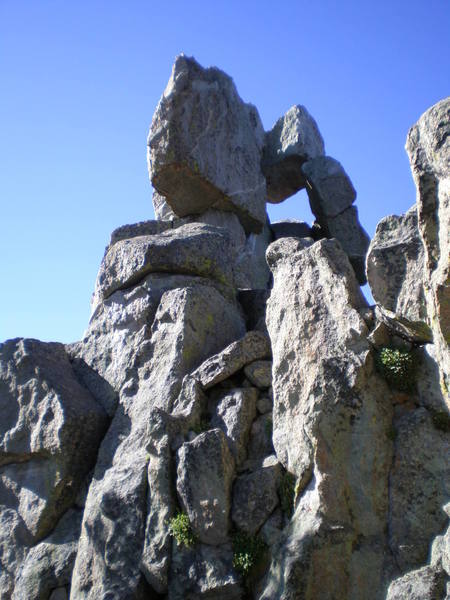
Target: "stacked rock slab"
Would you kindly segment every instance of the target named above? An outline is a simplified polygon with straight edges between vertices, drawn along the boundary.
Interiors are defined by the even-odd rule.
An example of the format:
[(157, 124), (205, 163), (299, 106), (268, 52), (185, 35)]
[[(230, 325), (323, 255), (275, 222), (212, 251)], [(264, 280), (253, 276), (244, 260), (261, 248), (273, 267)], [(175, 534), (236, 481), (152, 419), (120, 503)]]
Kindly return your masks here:
[[(318, 126), (305, 108), (296, 105), (265, 135), (255, 108), (241, 101), (231, 79), (217, 69), (204, 69), (192, 59), (180, 56), (155, 114), (149, 138), (149, 157), (156, 219), (115, 229), (101, 263), (93, 297), (91, 319), (82, 341), (66, 346), (30, 340), (8, 340), (0, 348), (0, 600), (316, 600), (440, 599), (449, 594), (449, 434), (446, 294), (448, 290), (448, 100), (431, 108), (411, 131), (407, 142), (418, 187), (417, 211), (383, 220), (370, 247), (367, 272), (377, 306), (369, 308), (360, 291), (367, 238), (357, 219), (354, 188), (340, 163), (326, 155)], [(317, 222), (312, 228), (301, 222), (268, 223), (265, 201), (278, 202), (306, 186)], [(414, 356), (418, 375), (415, 387), (401, 392), (381, 376), (378, 357), (385, 346)]]

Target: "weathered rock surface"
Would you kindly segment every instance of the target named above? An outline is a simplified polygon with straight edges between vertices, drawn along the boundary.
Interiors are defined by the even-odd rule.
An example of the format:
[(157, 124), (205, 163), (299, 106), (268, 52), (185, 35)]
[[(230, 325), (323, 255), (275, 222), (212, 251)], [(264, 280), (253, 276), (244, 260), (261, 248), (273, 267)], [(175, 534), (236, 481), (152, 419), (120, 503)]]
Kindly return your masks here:
[(168, 600), (240, 600), (243, 594), (240, 579), (232, 567), (233, 553), (230, 545), (214, 547), (202, 544), (193, 549), (174, 546)]
[(275, 240), (285, 237), (298, 237), (303, 238), (312, 237), (312, 231), (310, 226), (306, 222), (300, 221), (293, 219), (288, 219), (290, 220), (279, 221), (271, 223), (271, 227), (273, 234)]
[(290, 108), (284, 116), (280, 117), (271, 130), (266, 133), (262, 165), (267, 183), (267, 191), (268, 201), (272, 203), (278, 203), (305, 187), (305, 180), (302, 174), (301, 167), (304, 162), (324, 154), (324, 143), (316, 122), (304, 106), (298, 105)]
[(191, 442), (184, 443), (178, 452), (177, 481), (177, 490), (182, 508), (188, 514), (194, 533), (201, 542), (212, 545), (227, 543), (229, 526), (230, 496), (235, 464), (224, 433), (221, 429), (216, 428), (199, 435)]
[(201, 213), (211, 207), (236, 212), (247, 231), (260, 232), (265, 221), (265, 205), (266, 185), (260, 166), (264, 133), (257, 110), (251, 105), (242, 102), (230, 77), (216, 68), (203, 69), (194, 59), (181, 55), (176, 59), (170, 79), (154, 115), (148, 141), (149, 151), (149, 171), (152, 184), (165, 199), (175, 214), (182, 216)]
[(270, 343), (267, 335), (259, 331), (250, 331), (242, 338), (232, 343), (219, 353), (209, 358), (192, 373), (192, 376), (200, 382), (205, 390), (215, 385), (228, 378), (241, 369), (247, 364), (256, 360), (270, 357), (271, 353)]
[(0, 344), (0, 405), (2, 416), (0, 428), (0, 510), (13, 510), (17, 512), (28, 535), (36, 541), (49, 534), (57, 520), (74, 501), (83, 479), (95, 463), (97, 450), (107, 427), (108, 421), (106, 413), (76, 378), (63, 345), (56, 343), (46, 343), (31, 339), (16, 339)]
[(410, 573), (396, 580), (390, 585), (386, 599), (387, 600), (441, 600), (447, 597), (445, 590), (446, 587), (445, 582), (446, 578), (444, 573), (440, 570), (429, 566), (427, 566)]
[(449, 393), (450, 387), (450, 243), (449, 234), (450, 226), (450, 97), (439, 102), (424, 113), (408, 133), (406, 148), (410, 160), (413, 177), (417, 188), (417, 210), (419, 231), (425, 248), (425, 297), (428, 318), (433, 331), (433, 339), (436, 349), (441, 372), (441, 384)]
[(244, 246), (238, 254), (234, 268), (234, 278), (236, 287), (240, 289), (265, 289), (269, 286), (270, 272), (265, 259), (265, 254), (268, 246), (272, 240), (272, 233), (267, 221), (261, 233), (257, 234), (252, 233), (247, 236)]
[(115, 291), (133, 286), (151, 272), (164, 272), (200, 276), (213, 279), (224, 285), (233, 285), (230, 255), (229, 238), (225, 230), (207, 225), (191, 223), (175, 229), (170, 229), (158, 235), (141, 236), (119, 241), (110, 247), (102, 262), (97, 279), (95, 297), (102, 299), (108, 298)]
[[(155, 527), (155, 520), (147, 505), (148, 470), (152, 455), (163, 462), (163, 468), (159, 471), (161, 479), (167, 477), (164, 460), (165, 446), (160, 437), (164, 430), (159, 413), (154, 408), (169, 412), (181, 388), (182, 379), (205, 358), (241, 334), (243, 325), (239, 312), (212, 288), (197, 286), (166, 291), (161, 298), (152, 327), (147, 360), (140, 368), (138, 385), (122, 388), (119, 405), (108, 433), (102, 444), (85, 508), (79, 549), (73, 575), (71, 596), (78, 599), (85, 598), (94, 599), (111, 590), (124, 597), (136, 590), (141, 580), (140, 559), (146, 539), (145, 556), (156, 556), (162, 572), (151, 572), (150, 585), (159, 579), (160, 590), (167, 586), (167, 559), (169, 545), (164, 533), (166, 526), (151, 539), (149, 534)], [(151, 490), (160, 487), (156, 495), (156, 509), (167, 491), (163, 481), (152, 483)], [(145, 516), (148, 511), (150, 521), (146, 524)]]
[(176, 214), (173, 211), (163, 195), (158, 192), (157, 190), (153, 190), (152, 198), (152, 202), (154, 210), (155, 216), (155, 220), (165, 222), (172, 221), (178, 218)]
[(403, 216), (388, 216), (381, 220), (376, 229), (375, 236), (371, 242), (367, 257), (367, 277), (374, 300), (384, 308), (412, 321), (426, 321), (426, 311), (423, 287), (424, 263), (424, 250), (422, 241), (419, 235), (416, 206), (414, 206)]
[(264, 389), (270, 387), (272, 383), (272, 361), (266, 361), (258, 360), (260, 361), (255, 361), (247, 365), (244, 369), (245, 374), (247, 377), (256, 387)]
[[(299, 597), (319, 597), (325, 588), (330, 598), (381, 598), (385, 577), (383, 565), (386, 548), (385, 525), (388, 512), (388, 479), (392, 450), (387, 435), (393, 413), (385, 385), (374, 372), (367, 337), (368, 329), (358, 311), (365, 303), (347, 257), (337, 242), (325, 239), (307, 247), (299, 239), (285, 238), (275, 242), (269, 247), (267, 257), (274, 276), (274, 286), (267, 307), (267, 323), (272, 342), (273, 357), (274, 421), (273, 440), (278, 459), (297, 477), (300, 491), (309, 482), (308, 492), (301, 497), (294, 519), (273, 559), (261, 599), (293, 598), (296, 590), (309, 590)], [(368, 577), (365, 568), (369, 559), (371, 572)], [(285, 584), (280, 587), (280, 576)]]

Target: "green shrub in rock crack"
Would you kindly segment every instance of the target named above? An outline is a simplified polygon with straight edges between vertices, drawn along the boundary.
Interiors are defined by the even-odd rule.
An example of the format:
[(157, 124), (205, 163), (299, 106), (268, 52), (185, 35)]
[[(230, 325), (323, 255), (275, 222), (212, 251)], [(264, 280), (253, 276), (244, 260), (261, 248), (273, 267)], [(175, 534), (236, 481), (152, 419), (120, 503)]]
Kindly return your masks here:
[(169, 531), (171, 536), (174, 537), (178, 545), (184, 545), (187, 547), (193, 546), (196, 542), (196, 538), (192, 530), (188, 515), (179, 511), (175, 516), (170, 519), (169, 524)]
[(378, 352), (376, 358), (377, 369), (391, 386), (401, 391), (408, 392), (412, 391), (415, 385), (417, 362), (413, 353), (409, 351), (405, 351), (388, 347), (383, 347)]
[(238, 532), (233, 537), (233, 565), (236, 570), (241, 573), (244, 577), (248, 576), (261, 559), (266, 549), (266, 545), (263, 540), (255, 536), (248, 535), (242, 532)]

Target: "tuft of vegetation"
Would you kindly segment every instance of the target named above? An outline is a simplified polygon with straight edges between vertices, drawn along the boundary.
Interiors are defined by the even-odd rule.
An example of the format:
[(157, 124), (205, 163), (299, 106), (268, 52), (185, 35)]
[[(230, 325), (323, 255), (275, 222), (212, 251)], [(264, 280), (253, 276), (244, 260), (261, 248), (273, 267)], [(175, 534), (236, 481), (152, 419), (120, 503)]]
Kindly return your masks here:
[(196, 542), (196, 538), (192, 530), (188, 515), (179, 511), (175, 516), (170, 519), (169, 524), (169, 531), (171, 536), (174, 537), (179, 546), (183, 545), (187, 547), (192, 547)]
[(256, 536), (251, 536), (239, 531), (233, 537), (233, 565), (236, 570), (241, 573), (244, 577), (248, 577), (255, 566), (257, 566), (263, 556), (266, 549), (266, 545), (263, 540)]
[(396, 349), (388, 347), (383, 347), (378, 351), (376, 359), (377, 369), (390, 385), (397, 390), (405, 392), (410, 392), (415, 388), (416, 378), (417, 362), (413, 352)]
[(290, 518), (293, 514), (295, 497), (296, 493), (296, 479), (294, 475), (288, 472), (285, 472), (282, 477), (278, 490), (280, 499), (281, 507), (284, 513)]

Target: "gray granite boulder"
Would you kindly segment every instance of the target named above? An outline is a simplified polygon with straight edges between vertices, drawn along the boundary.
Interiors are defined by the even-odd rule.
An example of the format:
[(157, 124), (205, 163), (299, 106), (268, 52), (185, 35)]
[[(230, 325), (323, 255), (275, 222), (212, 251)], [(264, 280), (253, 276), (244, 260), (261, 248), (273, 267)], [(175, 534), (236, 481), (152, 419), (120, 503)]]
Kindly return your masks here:
[(250, 473), (245, 473), (237, 477), (233, 485), (232, 519), (237, 528), (251, 535), (255, 535), (275, 509), (279, 502), (277, 490), (279, 485), (281, 474), (281, 467), (274, 456), (265, 460), (260, 468)]
[(401, 216), (388, 216), (381, 220), (376, 229), (375, 235), (371, 242), (367, 256), (367, 277), (374, 300), (384, 308), (412, 321), (426, 321), (426, 310), (423, 286), (424, 266), (424, 251), (423, 244), (418, 231), (416, 206), (413, 206), (408, 212)]
[(259, 360), (251, 363), (246, 366), (244, 370), (246, 376), (256, 387), (264, 389), (270, 387), (272, 383), (272, 361), (267, 361)]
[(352, 205), (356, 198), (356, 192), (350, 179), (340, 163), (334, 158), (327, 156), (320, 156), (311, 160), (302, 165), (301, 169), (307, 183), (307, 190), (312, 211), (319, 221), (337, 216)]
[(142, 570), (151, 585), (159, 585), (159, 590), (167, 589), (167, 574), (170, 545), (165, 524), (158, 513), (162, 504), (170, 515), (172, 487), (166, 479), (169, 473), (168, 462), (167, 428), (164, 415), (170, 412), (181, 390), (183, 379), (209, 356), (243, 333), (243, 321), (235, 305), (229, 303), (212, 287), (200, 285), (166, 291), (161, 297), (146, 345), (147, 349), (138, 368), (137, 377), (121, 387), (119, 403), (109, 430), (100, 449), (95, 471), (86, 502), (78, 552), (73, 575), (71, 594), (73, 598), (94, 600), (113, 589), (120, 598), (136, 592), (142, 580)]
[(233, 552), (230, 545), (224, 545), (216, 547), (202, 544), (198, 544), (193, 548), (178, 547), (175, 543), (173, 549), (168, 600), (241, 600), (243, 593), (239, 577), (233, 567)]
[(273, 234), (275, 240), (285, 237), (298, 237), (303, 238), (312, 237), (312, 231), (310, 226), (305, 222), (293, 219), (279, 221), (271, 223), (271, 227)]
[(284, 116), (280, 117), (271, 130), (266, 133), (262, 165), (267, 183), (267, 191), (268, 201), (272, 203), (278, 203), (305, 187), (305, 180), (302, 174), (301, 167), (304, 162), (324, 154), (324, 143), (316, 122), (304, 106), (297, 105), (290, 108)]
[(212, 226), (192, 223), (174, 229), (170, 229), (158, 235), (147, 235), (121, 240), (111, 246), (103, 259), (97, 278), (94, 297), (99, 300), (107, 298), (116, 291), (134, 286), (151, 272), (161, 272), (200, 276), (211, 279), (228, 286), (233, 285), (230, 251), (230, 240), (226, 230)]
[(192, 58), (181, 55), (176, 58), (171, 77), (154, 114), (148, 141), (149, 150), (148, 154), (149, 170), (152, 185), (164, 197), (174, 213), (181, 217), (194, 214), (200, 214), (211, 207), (236, 213), (247, 231), (260, 232), (265, 221), (266, 183), (260, 167), (264, 134), (261, 122), (256, 108), (241, 101), (231, 78), (217, 68), (203, 68)]
[[(359, 312), (366, 304), (347, 256), (335, 240), (322, 240), (309, 246), (294, 238), (283, 238), (269, 246), (267, 256), (274, 278), (274, 285), (267, 307), (267, 326), (272, 341), (274, 406), (273, 415), (273, 441), (278, 460), (297, 478), (296, 488), (299, 498), (294, 517), (272, 556), (272, 561), (260, 599), (293, 598), (296, 590), (307, 589), (310, 597), (320, 597), (325, 589), (331, 598), (348, 597), (364, 600), (380, 598), (386, 581), (385, 562), (387, 544), (386, 525), (389, 510), (388, 479), (392, 458), (392, 443), (388, 438), (392, 417), (392, 408), (387, 387), (375, 372), (367, 337), (368, 329)], [(280, 589), (280, 577), (285, 582)]]
[(214, 398), (213, 402), (215, 405), (212, 410), (211, 427), (220, 428), (226, 435), (228, 439), (230, 448), (238, 466), (245, 459), (247, 451), (246, 449), (251, 425), (256, 415), (256, 402), (258, 395), (258, 390), (255, 388), (231, 388), (233, 389), (220, 391)]
[(108, 419), (105, 412), (88, 391), (77, 380), (63, 345), (58, 343), (46, 343), (31, 339), (16, 339), (0, 344), (0, 408), (2, 415), (0, 427), (0, 511), (10, 509), (17, 512), (28, 535), (34, 540), (41, 539), (51, 531), (59, 518), (74, 501), (85, 477), (95, 463), (97, 450), (108, 425)]
[(450, 97), (439, 102), (425, 112), (411, 129), (408, 134), (406, 146), (417, 191), (416, 199), (419, 231), (425, 248), (425, 270), (424, 279), (426, 283), (425, 298), (428, 318), (432, 328), (440, 370), (441, 385), (448, 391), (450, 387), (450, 262), (448, 258), (450, 254), (450, 239), (448, 233), (450, 229)]
[(271, 357), (271, 351), (270, 342), (267, 335), (259, 331), (250, 331), (240, 339), (232, 343), (217, 354), (209, 358), (203, 363), (192, 373), (192, 377), (198, 380), (204, 389), (210, 388), (228, 378), (241, 369), (247, 364), (256, 360)]
[(178, 452), (177, 469), (177, 491), (181, 506), (188, 515), (194, 533), (201, 542), (212, 545), (224, 544), (227, 540), (230, 523), (229, 517), (231, 502), (230, 498), (232, 481), (234, 476), (235, 462), (228, 445), (226, 436), (221, 429), (216, 428), (199, 435), (191, 442), (184, 443)]
[(267, 220), (262, 231), (260, 234), (250, 233), (247, 237), (244, 245), (237, 256), (233, 269), (235, 284), (238, 289), (264, 289), (268, 288), (271, 274), (265, 259), (265, 254), (268, 246), (272, 240), (272, 232)]
[(41, 542), (30, 549), (24, 562), (16, 574), (16, 583), (12, 596), (12, 600), (47, 600), (52, 590), (56, 588), (65, 586), (70, 584), (74, 562), (76, 556), (82, 516), (81, 511), (70, 509), (61, 519), (51, 534)]
[(390, 584), (386, 598), (386, 600), (442, 600), (448, 597), (446, 593), (446, 577), (442, 570), (434, 568), (430, 566), (427, 566), (411, 572), (397, 579)]
[(178, 218), (176, 214), (173, 211), (163, 195), (158, 192), (157, 190), (153, 190), (152, 198), (152, 202), (154, 210), (155, 216), (155, 220), (165, 222), (172, 221)]

